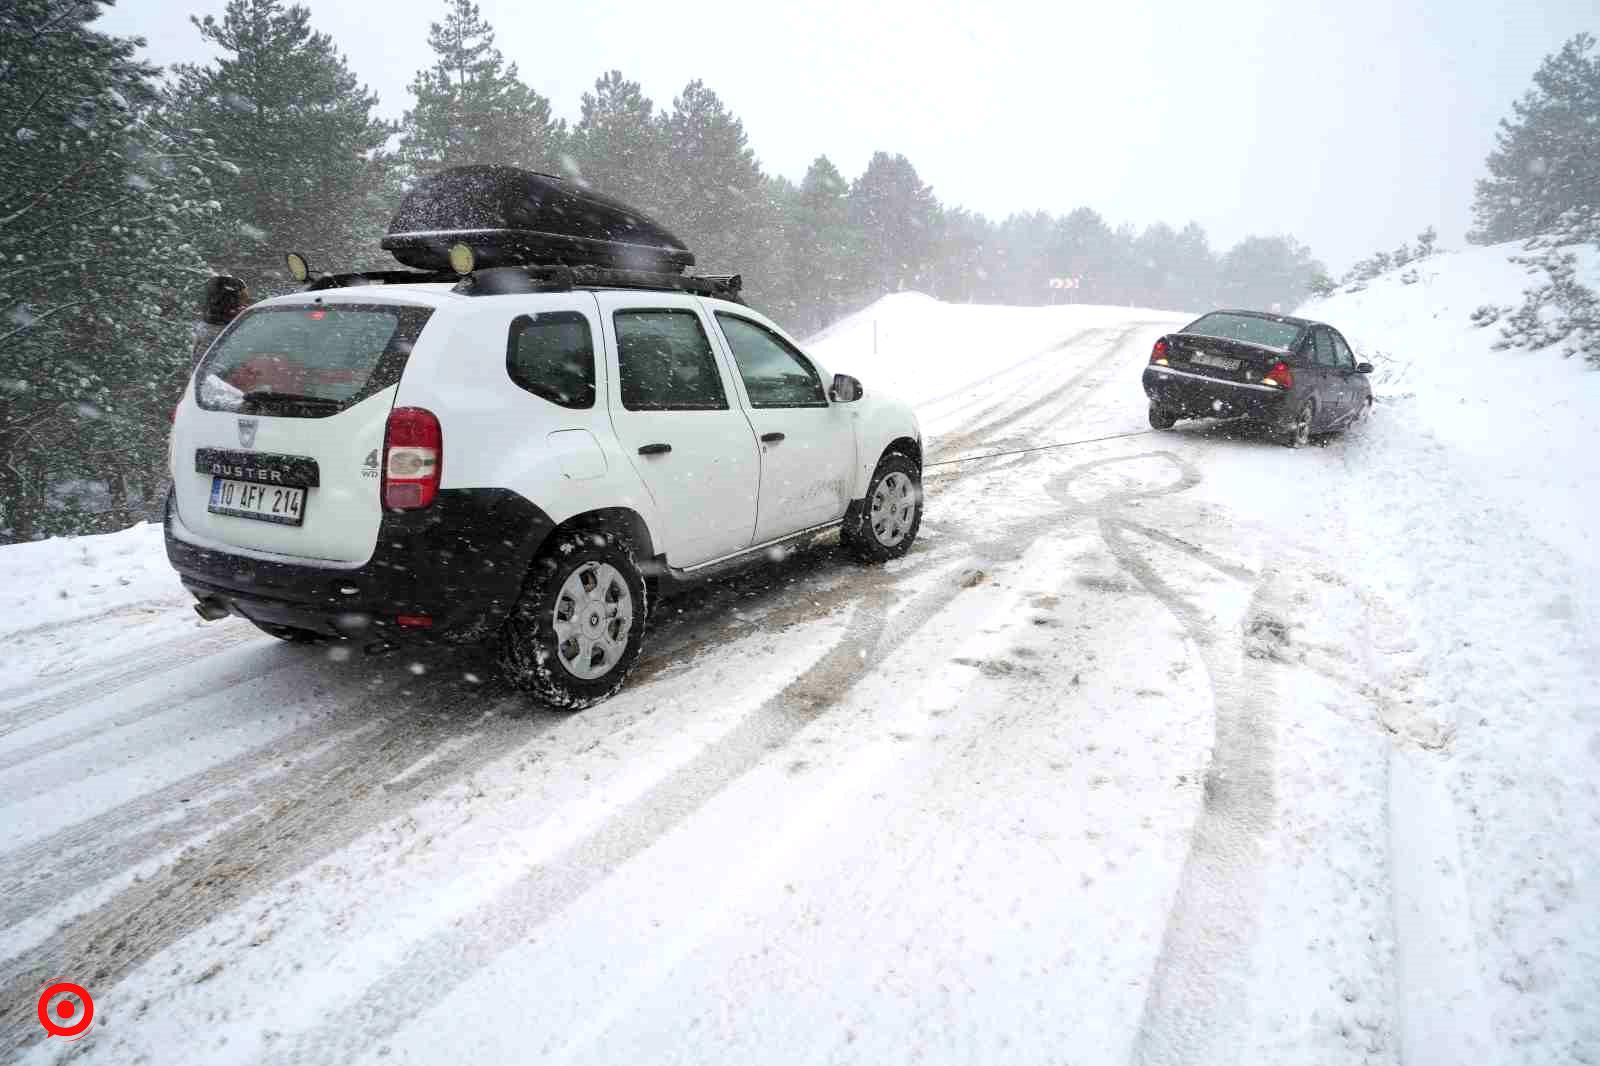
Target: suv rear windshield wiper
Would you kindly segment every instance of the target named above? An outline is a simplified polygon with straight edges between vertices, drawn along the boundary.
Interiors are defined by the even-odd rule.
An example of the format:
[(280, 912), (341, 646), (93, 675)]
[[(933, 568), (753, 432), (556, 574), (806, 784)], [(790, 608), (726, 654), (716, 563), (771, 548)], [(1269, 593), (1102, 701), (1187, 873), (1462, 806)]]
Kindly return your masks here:
[(254, 390), (243, 394), (240, 406), (259, 406), (271, 403), (277, 403), (338, 409), (345, 405), (342, 401), (328, 397), (268, 390)]

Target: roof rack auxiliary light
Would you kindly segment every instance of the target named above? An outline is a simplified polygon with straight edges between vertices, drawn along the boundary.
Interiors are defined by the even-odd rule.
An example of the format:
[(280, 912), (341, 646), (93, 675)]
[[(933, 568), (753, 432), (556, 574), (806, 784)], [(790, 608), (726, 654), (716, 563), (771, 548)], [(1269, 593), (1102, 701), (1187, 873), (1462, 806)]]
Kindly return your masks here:
[(309, 264), (303, 255), (293, 252), (288, 252), (285, 257), (288, 272), (291, 278), (297, 283), (305, 283), (310, 275)]
[(476, 262), (476, 256), (474, 250), (468, 243), (458, 242), (451, 245), (448, 252), (450, 266), (458, 275), (465, 276), (473, 273)]

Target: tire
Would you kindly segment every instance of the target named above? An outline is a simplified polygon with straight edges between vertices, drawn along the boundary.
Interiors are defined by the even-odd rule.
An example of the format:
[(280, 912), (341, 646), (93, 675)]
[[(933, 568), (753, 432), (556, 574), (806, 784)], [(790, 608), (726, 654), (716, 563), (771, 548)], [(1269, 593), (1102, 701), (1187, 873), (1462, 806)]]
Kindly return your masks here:
[(520, 599), (502, 628), (497, 646), (501, 671), (510, 683), (549, 705), (576, 711), (603, 701), (619, 690), (637, 660), (647, 619), (648, 591), (627, 539), (611, 531), (565, 533), (552, 539), (530, 568)]
[(292, 626), (260, 622), (251, 620), (252, 624), (261, 631), (284, 642), (296, 644), (316, 644), (331, 639), (324, 634)]
[(1295, 421), (1288, 427), (1283, 442), (1286, 447), (1296, 449), (1305, 447), (1310, 443), (1311, 431), (1315, 417), (1315, 403), (1308, 398), (1302, 405)]
[(1149, 425), (1156, 430), (1168, 430), (1174, 427), (1178, 418), (1177, 413), (1168, 409), (1159, 407), (1153, 403), (1149, 406), (1148, 415)]
[(853, 502), (847, 511), (841, 531), (841, 544), (858, 560), (865, 563), (879, 563), (905, 555), (910, 548), (920, 527), (923, 507), (920, 468), (914, 460), (898, 452), (887, 454), (881, 459), (869, 485), (864, 501)]
[(1366, 423), (1370, 418), (1373, 410), (1374, 402), (1372, 397), (1368, 394), (1353, 420), (1355, 423), (1360, 424)]

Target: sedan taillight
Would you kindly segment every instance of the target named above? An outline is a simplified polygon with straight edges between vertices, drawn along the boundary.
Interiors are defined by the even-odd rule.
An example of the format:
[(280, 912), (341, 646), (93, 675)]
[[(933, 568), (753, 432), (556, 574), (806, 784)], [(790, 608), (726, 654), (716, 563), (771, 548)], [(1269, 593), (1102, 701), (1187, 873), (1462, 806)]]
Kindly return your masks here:
[(1293, 387), (1293, 374), (1291, 369), (1285, 362), (1281, 361), (1276, 362), (1262, 379), (1262, 384), (1278, 386), (1286, 390)]
[(437, 417), (425, 408), (403, 407), (391, 410), (386, 427), (381, 495), (384, 507), (397, 510), (428, 508), (437, 494), (442, 472), (442, 431)]
[(1168, 356), (1168, 343), (1164, 336), (1156, 341), (1150, 357), (1150, 364), (1165, 366), (1169, 365)]

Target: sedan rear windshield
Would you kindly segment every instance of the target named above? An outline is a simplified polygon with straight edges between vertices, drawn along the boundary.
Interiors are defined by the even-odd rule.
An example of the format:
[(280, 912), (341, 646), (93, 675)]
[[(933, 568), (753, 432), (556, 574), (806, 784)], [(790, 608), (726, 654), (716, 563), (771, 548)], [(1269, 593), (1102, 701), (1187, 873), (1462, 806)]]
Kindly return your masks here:
[(398, 382), (410, 351), (431, 313), (430, 309), (384, 305), (311, 305), (256, 308), (238, 319), (211, 348), (196, 375), (196, 400), (203, 409), (296, 417), (324, 417), (336, 413)]
[(1255, 316), (1219, 312), (1208, 314), (1186, 327), (1182, 332), (1187, 334), (1233, 340), (1280, 349), (1290, 349), (1302, 333), (1303, 326)]

